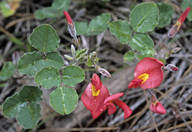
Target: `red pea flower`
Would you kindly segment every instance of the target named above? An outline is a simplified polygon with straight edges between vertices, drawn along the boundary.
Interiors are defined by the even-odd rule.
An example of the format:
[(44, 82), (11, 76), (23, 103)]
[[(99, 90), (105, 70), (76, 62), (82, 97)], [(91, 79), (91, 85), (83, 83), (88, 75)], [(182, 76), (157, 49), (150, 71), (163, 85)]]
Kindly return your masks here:
[(166, 111), (162, 104), (157, 100), (156, 96), (152, 94), (151, 97), (151, 101), (150, 110), (155, 113), (160, 114), (166, 114)]
[(103, 111), (107, 109), (107, 108), (104, 104), (104, 100), (109, 96), (109, 92), (107, 88), (103, 85), (99, 78), (97, 74), (93, 74), (91, 83), (89, 83), (87, 87), (81, 97), (81, 99), (86, 108), (91, 112), (92, 116), (94, 119), (98, 117)]
[(191, 9), (189, 6), (187, 9), (186, 7), (186, 10), (184, 12), (177, 21), (176, 24), (174, 24), (170, 30), (169, 29), (168, 36), (169, 38), (173, 38), (180, 28), (187, 16)]
[(132, 113), (132, 110), (126, 105), (128, 104), (126, 104), (122, 101), (119, 99), (118, 98), (124, 95), (122, 94), (124, 93), (117, 93), (115, 94), (114, 94), (106, 98), (104, 102), (104, 105), (106, 105), (108, 109), (108, 113), (109, 115), (113, 114), (116, 110), (116, 108), (114, 104), (118, 105), (118, 106), (124, 110), (124, 119), (128, 118)]
[(70, 34), (73, 38), (76, 37), (76, 31), (75, 26), (69, 14), (67, 13), (69, 12), (63, 11), (64, 14), (67, 20), (68, 25), (68, 29)]
[(144, 89), (153, 88), (158, 87), (161, 83), (163, 79), (163, 72), (162, 67), (165, 65), (162, 62), (154, 58), (146, 57), (138, 63), (135, 69), (134, 75), (134, 79), (129, 83), (128, 88), (135, 88), (140, 87)]

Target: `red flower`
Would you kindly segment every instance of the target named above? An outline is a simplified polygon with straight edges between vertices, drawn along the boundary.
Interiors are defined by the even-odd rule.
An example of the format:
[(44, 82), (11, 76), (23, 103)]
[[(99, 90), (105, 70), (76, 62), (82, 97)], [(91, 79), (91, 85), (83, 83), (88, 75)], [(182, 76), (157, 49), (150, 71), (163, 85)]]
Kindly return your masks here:
[(92, 81), (93, 82), (89, 83), (87, 87), (81, 97), (81, 99), (86, 108), (91, 112), (93, 118), (97, 118), (103, 111), (107, 109), (108, 108), (104, 105), (104, 101), (109, 95), (108, 89), (102, 84), (97, 74), (93, 74)]
[(132, 113), (132, 111), (124, 102), (117, 98), (123, 96), (123, 93), (118, 93), (110, 96), (108, 90), (102, 83), (97, 74), (93, 74), (92, 80), (91, 81), (88, 85), (81, 97), (81, 99), (86, 108), (91, 112), (93, 118), (97, 118), (102, 112), (108, 108), (108, 114), (112, 114), (116, 111), (116, 107), (115, 104), (117, 105), (124, 110), (124, 118), (125, 118), (129, 117)]
[(164, 64), (160, 61), (154, 58), (146, 57), (138, 63), (135, 69), (134, 78), (130, 83), (129, 82), (128, 88), (135, 88), (139, 86), (140, 87), (144, 89), (153, 88), (158, 87), (161, 83), (163, 79), (163, 73), (162, 66), (164, 66)]
[(116, 110), (116, 108), (114, 104), (118, 105), (118, 106), (124, 110), (124, 119), (128, 118), (132, 113), (132, 110), (126, 105), (128, 104), (126, 104), (122, 101), (119, 99), (118, 98), (124, 95), (122, 94), (124, 93), (118, 93), (114, 94), (105, 99), (104, 104), (105, 105), (107, 106), (108, 110), (108, 114), (113, 114)]
[(76, 37), (76, 31), (75, 26), (69, 14), (67, 13), (69, 12), (63, 11), (64, 14), (67, 20), (68, 25), (68, 29), (70, 34), (72, 37)]
[(177, 21), (176, 24), (173, 25), (171, 29), (170, 29), (168, 33), (168, 37), (173, 38), (180, 28), (187, 16), (191, 9), (189, 6), (187, 9), (186, 7), (186, 10), (184, 12)]
[(166, 114), (166, 111), (162, 104), (158, 101), (155, 95), (151, 95), (151, 101), (150, 110), (153, 112), (160, 114)]

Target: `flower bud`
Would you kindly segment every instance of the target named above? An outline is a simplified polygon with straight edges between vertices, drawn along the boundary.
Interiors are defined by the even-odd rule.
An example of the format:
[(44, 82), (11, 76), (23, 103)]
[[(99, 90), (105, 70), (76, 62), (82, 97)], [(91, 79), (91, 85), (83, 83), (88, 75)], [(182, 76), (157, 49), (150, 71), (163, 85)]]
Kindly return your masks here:
[(75, 26), (69, 14), (67, 13), (69, 12), (63, 11), (64, 14), (67, 20), (68, 25), (68, 29), (71, 36), (74, 38), (76, 37), (76, 31)]
[(16, 65), (20, 56), (18, 52), (16, 50), (12, 55), (12, 61), (14, 65)]
[(186, 10), (184, 12), (177, 21), (176, 24), (174, 24), (170, 30), (169, 29), (168, 36), (169, 38), (173, 38), (180, 28), (182, 24), (186, 18), (191, 9), (189, 6), (187, 9), (186, 7)]
[(71, 45), (71, 49), (72, 57), (75, 58), (75, 53), (76, 51), (74, 45)]
[(150, 106), (150, 110), (155, 113), (160, 114), (166, 114), (166, 111), (162, 104), (158, 101), (154, 101), (156, 102), (151, 102)]
[(68, 55), (65, 55), (63, 56), (69, 60), (73, 60), (73, 58), (72, 57)]
[(176, 66), (172, 64), (169, 64), (164, 68), (172, 72), (176, 72), (178, 70), (178, 66), (177, 68)]
[(151, 111), (156, 113), (159, 114), (165, 114), (166, 112), (165, 108), (163, 106), (158, 100), (155, 95), (156, 94), (151, 94), (151, 100), (150, 109)]
[(111, 74), (105, 69), (98, 66), (95, 67), (98, 72), (107, 77), (111, 77)]
[(180, 51), (182, 49), (179, 47), (174, 48), (171, 52), (173, 53), (176, 53)]

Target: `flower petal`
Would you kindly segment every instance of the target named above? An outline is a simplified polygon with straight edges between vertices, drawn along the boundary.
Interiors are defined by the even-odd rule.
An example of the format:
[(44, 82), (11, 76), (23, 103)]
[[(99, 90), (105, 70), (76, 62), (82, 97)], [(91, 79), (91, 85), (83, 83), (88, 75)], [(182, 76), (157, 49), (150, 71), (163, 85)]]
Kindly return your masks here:
[(123, 91), (122, 93), (117, 93), (110, 96), (105, 99), (104, 104), (106, 104), (108, 102), (115, 100), (124, 95)]
[(182, 15), (180, 17), (177, 21), (181, 23), (182, 26), (182, 24), (186, 18), (191, 9), (189, 6), (188, 8), (186, 8)]
[(158, 101), (154, 104), (155, 103), (151, 103), (150, 108), (151, 111), (155, 113), (162, 114), (166, 114), (166, 111), (162, 104)]
[(102, 83), (98, 75), (97, 74), (93, 74), (91, 81), (96, 88), (96, 90), (100, 89), (102, 87)]
[(68, 24), (73, 24), (72, 20), (69, 14), (67, 13), (69, 12), (63, 11), (64, 14), (67, 20)]
[(149, 74), (149, 78), (142, 84), (139, 86), (144, 89), (145, 89), (158, 87), (161, 83), (163, 79), (163, 71), (160, 67), (158, 70), (158, 68), (154, 70), (151, 72), (147, 74)]
[(108, 109), (108, 114), (110, 115), (114, 113), (115, 113), (116, 110), (116, 106), (112, 103), (106, 103), (106, 105)]
[(150, 88), (154, 88), (158, 86), (159, 86), (163, 79), (163, 73), (162, 66), (164, 66), (164, 64), (160, 61), (154, 58), (147, 57), (145, 58), (138, 63), (135, 69), (134, 78), (138, 78), (141, 75), (145, 73), (149, 74), (149, 76), (147, 80), (145, 82), (140, 85), (140, 87), (145, 89)]
[(138, 88), (136, 87), (140, 86), (140, 84), (141, 84), (143, 80), (136, 78), (134, 79), (129, 83), (128, 88)]
[(160, 69), (161, 69), (162, 65), (163, 66), (165, 65), (160, 61), (154, 58), (147, 57), (145, 58), (138, 63), (135, 69), (134, 77), (136, 78), (140, 76), (141, 74), (153, 72), (153, 70)]
[(109, 96), (109, 92), (107, 88), (103, 85), (102, 86), (100, 89), (100, 92), (98, 96), (93, 96), (92, 93), (92, 83), (89, 83), (87, 87), (81, 97), (81, 99), (86, 108), (92, 113), (92, 116), (93, 118), (97, 118), (102, 112), (103, 111), (107, 109), (107, 108), (104, 104), (104, 100)]
[(126, 105), (128, 104), (126, 104), (122, 101), (120, 99), (116, 99), (115, 101), (115, 105), (116, 104), (121, 108), (124, 110), (124, 119), (128, 118), (132, 113), (132, 110)]

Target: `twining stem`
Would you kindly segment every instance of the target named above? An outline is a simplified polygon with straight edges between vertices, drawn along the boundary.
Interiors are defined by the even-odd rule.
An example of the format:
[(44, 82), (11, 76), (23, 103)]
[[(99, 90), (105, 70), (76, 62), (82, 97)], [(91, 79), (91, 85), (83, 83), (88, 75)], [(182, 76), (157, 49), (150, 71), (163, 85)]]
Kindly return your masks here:
[(78, 40), (77, 36), (72, 37), (74, 38), (74, 44), (77, 45), (79, 50), (81, 50), (82, 49), (80, 45), (81, 45), (80, 41)]
[(153, 94), (150, 89), (147, 89), (147, 90), (151, 96)]
[(167, 35), (165, 39), (164, 40), (163, 42), (162, 40), (162, 42), (159, 49), (157, 49), (157, 53), (159, 53), (167, 44), (169, 39), (170, 39)]

